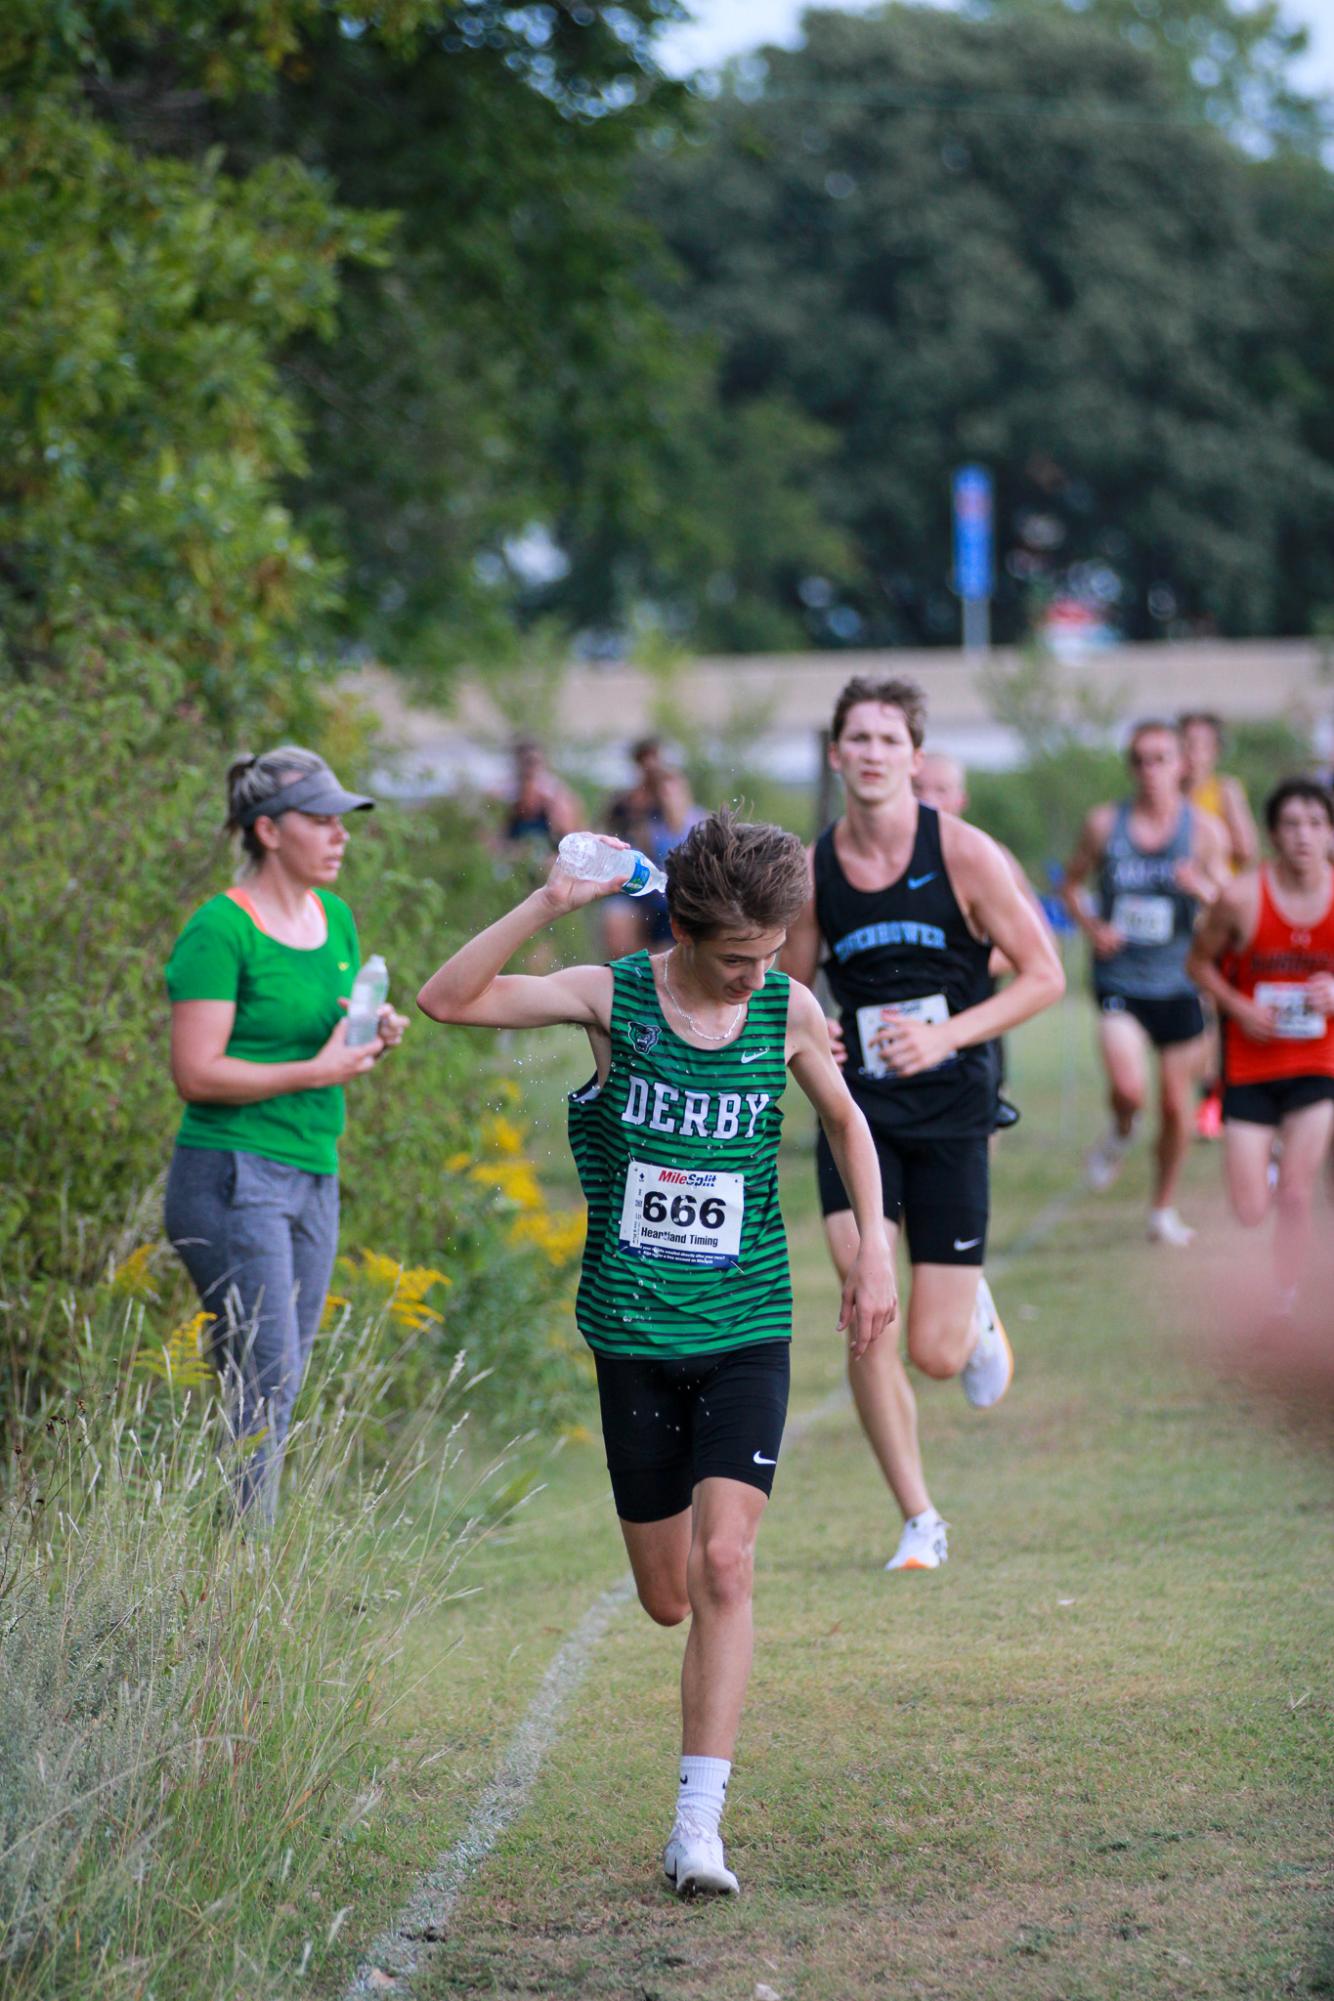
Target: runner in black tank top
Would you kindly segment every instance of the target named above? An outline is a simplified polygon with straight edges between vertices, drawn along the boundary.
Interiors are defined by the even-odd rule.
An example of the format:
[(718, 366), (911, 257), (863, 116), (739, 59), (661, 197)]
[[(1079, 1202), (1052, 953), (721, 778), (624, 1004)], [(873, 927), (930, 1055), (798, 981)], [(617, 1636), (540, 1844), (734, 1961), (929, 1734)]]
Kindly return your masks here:
[[(847, 811), (811, 851), (812, 897), (782, 959), (784, 969), (811, 983), (821, 963), (840, 1015), (836, 1030), (850, 1092), (867, 1116), (880, 1158), (885, 1214), (893, 1236), (902, 1221), (914, 1269), (907, 1328), (909, 1357), (933, 1377), (961, 1375), (968, 1400), (981, 1407), (997, 1402), (1011, 1379), (1012, 1356), (980, 1275), (987, 1231), (989, 1137), (994, 1121), (997, 1082), (987, 1043), (1058, 997), (1064, 982), (1049, 936), (1020, 892), (1000, 849), (977, 828), (916, 801), (912, 786), (920, 765), (925, 699), (912, 682), (855, 680), (840, 695), (831, 732), (830, 761), (843, 780)], [(882, 1342), (878, 1356), (849, 1363), (849, 1380), (865, 1431), (906, 1522), (889, 1569), (935, 1568), (946, 1556), (945, 1525), (929, 1500), (917, 1438), (913, 1394), (896, 1347)], [(819, 1147), (817, 1164), (827, 1237), (837, 1269), (847, 1270), (858, 1246), (848, 1196), (827, 1149)], [(1016, 969), (1003, 993), (990, 993), (990, 940)]]
[(817, 922), (828, 951), (822, 967), (841, 1016), (849, 1087), (874, 1127), (907, 1137), (987, 1135), (994, 1124), (995, 1080), (985, 1044), (976, 1044), (948, 1057), (939, 1067), (905, 1079), (889, 1071), (878, 1042), (890, 1008), (896, 1005), (924, 1020), (941, 1021), (976, 1004), (990, 992), (990, 943), (974, 938), (956, 898), (942, 856), (939, 817), (934, 808), (919, 805), (916, 837), (908, 867), (897, 881), (873, 892), (850, 885), (838, 861), (832, 826), (816, 842), (813, 860)]

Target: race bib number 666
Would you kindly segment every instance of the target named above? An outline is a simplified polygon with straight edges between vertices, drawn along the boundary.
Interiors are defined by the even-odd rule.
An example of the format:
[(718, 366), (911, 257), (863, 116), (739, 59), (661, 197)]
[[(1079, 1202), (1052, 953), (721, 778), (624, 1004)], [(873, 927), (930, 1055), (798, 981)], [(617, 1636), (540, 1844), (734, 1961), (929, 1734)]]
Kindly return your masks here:
[(744, 1211), (745, 1178), (739, 1174), (676, 1168), (631, 1159), (628, 1166), (619, 1233), (620, 1248), (632, 1254), (694, 1265), (729, 1266), (738, 1262)]

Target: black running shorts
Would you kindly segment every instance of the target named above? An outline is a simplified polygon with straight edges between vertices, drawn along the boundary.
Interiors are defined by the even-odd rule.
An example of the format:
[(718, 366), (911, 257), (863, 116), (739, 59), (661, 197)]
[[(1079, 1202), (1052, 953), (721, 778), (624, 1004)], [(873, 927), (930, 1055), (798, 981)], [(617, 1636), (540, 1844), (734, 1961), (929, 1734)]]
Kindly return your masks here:
[(1222, 1113), (1225, 1122), (1251, 1123), (1271, 1127), (1278, 1127), (1285, 1118), (1312, 1105), (1334, 1098), (1334, 1076), (1308, 1075), (1244, 1084), (1225, 1084)]
[(1155, 1048), (1160, 1049), (1190, 1041), (1203, 1034), (1205, 1023), (1199, 995), (1192, 993), (1158, 997), (1139, 997), (1108, 993), (1097, 994), (1101, 1012), (1105, 1015), (1127, 1014), (1138, 1022)]
[[(903, 1220), (912, 1264), (981, 1265), (984, 1261), (989, 1208), (989, 1152), (987, 1135), (955, 1137), (918, 1137), (891, 1135), (871, 1125), (880, 1163), (885, 1217), (896, 1224)], [(822, 1213), (827, 1216), (852, 1206), (822, 1129), (817, 1144), (817, 1172)]]
[(690, 1507), (695, 1484), (708, 1477), (728, 1477), (770, 1494), (786, 1418), (790, 1370), (790, 1341), (761, 1341), (715, 1354), (681, 1358), (613, 1357), (594, 1351), (608, 1468), (619, 1518), (633, 1523), (668, 1519)]

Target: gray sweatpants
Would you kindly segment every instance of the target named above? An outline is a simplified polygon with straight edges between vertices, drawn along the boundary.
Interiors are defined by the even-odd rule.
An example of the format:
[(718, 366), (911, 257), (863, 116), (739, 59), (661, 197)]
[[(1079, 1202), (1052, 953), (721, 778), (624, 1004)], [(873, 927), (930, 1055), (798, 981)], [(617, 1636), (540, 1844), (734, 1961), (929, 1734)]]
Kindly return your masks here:
[(338, 1240), (338, 1178), (283, 1165), (256, 1154), (177, 1146), (165, 1185), (166, 1232), (187, 1267), (204, 1307), (213, 1314), (212, 1359), (221, 1379), (228, 1425), (241, 1456), (235, 1474), (236, 1505), (242, 1513), (254, 1507), (262, 1521), (273, 1522), (284, 1446), (324, 1305)]

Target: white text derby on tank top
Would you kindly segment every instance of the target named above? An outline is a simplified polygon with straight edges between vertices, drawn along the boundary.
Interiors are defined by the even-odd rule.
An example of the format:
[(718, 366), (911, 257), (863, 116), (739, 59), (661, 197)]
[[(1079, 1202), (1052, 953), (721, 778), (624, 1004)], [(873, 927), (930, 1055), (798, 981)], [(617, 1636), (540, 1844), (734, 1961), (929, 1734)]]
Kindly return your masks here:
[(856, 1100), (879, 1129), (917, 1136), (954, 1136), (990, 1132), (995, 1110), (995, 1066), (985, 1047), (962, 1049), (931, 1071), (907, 1079), (891, 1073), (876, 1043), (889, 1008), (928, 1021), (942, 1021), (976, 1004), (986, 993), (989, 947), (973, 936), (956, 899), (944, 864), (937, 811), (919, 804), (915, 842), (906, 871), (896, 882), (871, 893), (850, 885), (839, 863), (832, 826), (821, 835), (813, 851), (817, 924), (829, 952), (823, 967), (841, 1017), (847, 1055), (846, 1078)]

